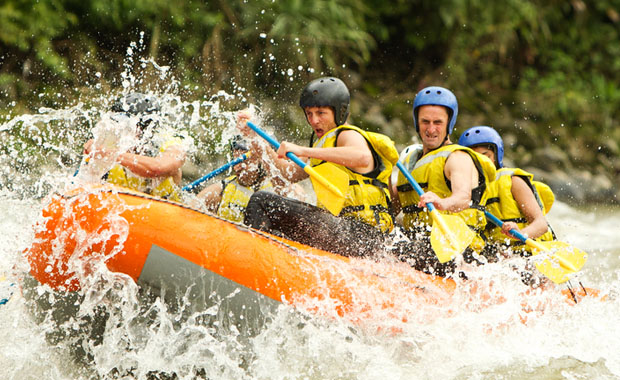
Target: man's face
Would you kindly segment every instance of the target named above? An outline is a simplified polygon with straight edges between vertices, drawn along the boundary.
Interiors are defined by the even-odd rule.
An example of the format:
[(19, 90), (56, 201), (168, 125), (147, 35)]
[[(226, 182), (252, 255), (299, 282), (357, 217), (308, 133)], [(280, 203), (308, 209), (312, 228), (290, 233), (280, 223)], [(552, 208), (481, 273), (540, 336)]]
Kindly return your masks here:
[(332, 129), (337, 127), (335, 120), (334, 112), (332, 108), (327, 106), (323, 106), (319, 107), (305, 107), (304, 111), (309, 124), (310, 124), (318, 138), (320, 138), (326, 133)]
[[(259, 163), (256, 157), (251, 155), (248, 159), (238, 164), (233, 166), (233, 170), (240, 184), (244, 186), (252, 186), (258, 180), (259, 174)], [(233, 151), (233, 157), (236, 159), (240, 157), (248, 151), (237, 149)]]
[(495, 159), (495, 154), (492, 148), (488, 146), (484, 145), (481, 145), (473, 147), (471, 149), (487, 157), (494, 163), (496, 162)]
[(433, 105), (426, 105), (419, 108), (418, 113), (419, 134), (423, 144), (424, 153), (438, 148), (442, 146), (446, 140), (449, 116), (445, 107)]

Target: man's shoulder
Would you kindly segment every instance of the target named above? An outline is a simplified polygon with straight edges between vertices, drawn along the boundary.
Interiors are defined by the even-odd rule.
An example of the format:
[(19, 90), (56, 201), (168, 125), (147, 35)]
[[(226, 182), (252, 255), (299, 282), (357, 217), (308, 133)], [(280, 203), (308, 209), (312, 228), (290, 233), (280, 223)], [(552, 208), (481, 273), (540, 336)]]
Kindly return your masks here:
[(474, 161), (472, 155), (466, 150), (457, 148), (451, 151), (447, 157), (446, 161), (446, 165), (452, 165), (465, 166), (474, 165)]
[(450, 153), (448, 157), (457, 157), (458, 159), (469, 160), (471, 161), (472, 159), (471, 153), (466, 150), (460, 149), (456, 149), (451, 152)]
[(170, 148), (178, 149), (185, 151), (190, 151), (193, 149), (194, 143), (193, 139), (185, 133), (169, 129), (165, 129), (155, 134), (154, 139), (154, 143), (159, 146), (160, 152)]
[(366, 139), (362, 133), (355, 129), (348, 128), (344, 128), (340, 127), (341, 129), (338, 133), (336, 145), (338, 146), (349, 145), (362, 146), (367, 146)]

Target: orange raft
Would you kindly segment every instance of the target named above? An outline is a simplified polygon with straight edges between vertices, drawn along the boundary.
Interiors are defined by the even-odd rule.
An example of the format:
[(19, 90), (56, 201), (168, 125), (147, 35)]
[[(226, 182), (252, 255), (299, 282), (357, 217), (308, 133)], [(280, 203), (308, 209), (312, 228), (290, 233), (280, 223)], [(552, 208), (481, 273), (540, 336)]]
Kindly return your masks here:
[(78, 290), (99, 262), (104, 261), (110, 271), (127, 274), (142, 288), (147, 288), (173, 302), (181, 300), (205, 308), (214, 302), (213, 295), (227, 302), (230, 309), (247, 320), (265, 314), (265, 307), (272, 309), (283, 302), (314, 313), (344, 317), (352, 321), (384, 319), (388, 317), (402, 323), (415, 318), (430, 320), (439, 315), (448, 315), (455, 286), (453, 281), (420, 273), (401, 263), (348, 258), (310, 247), (226, 221), (179, 204), (111, 185), (75, 189), (63, 195), (54, 194), (43, 212), (43, 220), (36, 228), (34, 245), (25, 253), (30, 264), (32, 277), (58, 291), (72, 292)]
[(456, 285), (453, 281), (433, 277), (414, 270), (402, 263), (384, 263), (368, 260), (347, 258), (235, 224), (176, 203), (111, 185), (75, 189), (64, 195), (54, 195), (43, 211), (43, 221), (36, 227), (34, 244), (26, 253), (32, 276), (39, 282), (59, 291), (76, 291), (92, 270), (94, 260), (104, 260), (110, 271), (124, 273), (140, 285), (157, 290), (165, 289), (166, 297), (185, 298), (194, 303), (214, 293), (225, 299), (235, 298), (236, 310), (246, 313), (260, 313), (264, 305), (285, 303), (314, 312), (344, 316), (352, 320), (374, 318), (388, 314), (402, 321), (407, 319), (406, 313), (398, 307), (404, 303), (409, 305), (424, 304), (436, 311), (448, 303)]

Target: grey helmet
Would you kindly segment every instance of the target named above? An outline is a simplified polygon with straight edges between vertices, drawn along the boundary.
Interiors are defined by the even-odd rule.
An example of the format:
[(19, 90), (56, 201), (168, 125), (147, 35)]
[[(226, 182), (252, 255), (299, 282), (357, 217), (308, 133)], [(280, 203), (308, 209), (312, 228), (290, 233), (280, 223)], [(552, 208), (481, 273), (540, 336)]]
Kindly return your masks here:
[(304, 109), (307, 107), (317, 107), (328, 106), (333, 109), (335, 118), (335, 123), (339, 126), (345, 123), (349, 114), (350, 94), (348, 89), (342, 80), (334, 77), (323, 77), (314, 80), (307, 84), (302, 91), (300, 98), (300, 106)]
[(152, 96), (140, 93), (130, 93), (120, 98), (112, 105), (111, 110), (115, 112), (125, 113), (131, 115), (136, 115), (154, 113), (159, 112), (161, 109), (160, 105), (156, 98)]
[[(161, 111), (161, 107), (159, 101), (153, 96), (141, 93), (133, 92), (118, 98), (111, 108), (111, 111), (125, 114), (131, 116), (139, 116), (140, 118), (139, 127), (144, 130), (147, 127), (153, 122), (158, 120), (151, 115)], [(156, 122), (153, 126), (157, 126)]]

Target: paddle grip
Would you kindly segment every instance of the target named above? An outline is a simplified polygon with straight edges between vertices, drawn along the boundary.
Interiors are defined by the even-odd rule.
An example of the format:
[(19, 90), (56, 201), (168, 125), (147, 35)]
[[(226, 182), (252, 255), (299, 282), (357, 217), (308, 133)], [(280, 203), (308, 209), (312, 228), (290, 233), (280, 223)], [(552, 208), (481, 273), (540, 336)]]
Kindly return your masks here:
[(182, 188), (182, 191), (190, 191), (199, 185), (225, 171), (231, 167), (236, 165), (244, 161), (249, 157), (250, 153), (246, 153), (241, 156), (229, 162), (207, 174)]
[[(408, 171), (402, 164), (399, 160), (396, 164), (401, 173), (402, 173), (420, 196), (424, 194), (424, 192), (417, 182), (411, 175)], [(433, 204), (429, 202), (430, 203), (426, 203), (426, 205), (428, 209), (431, 214), (435, 209), (435, 208)]]

